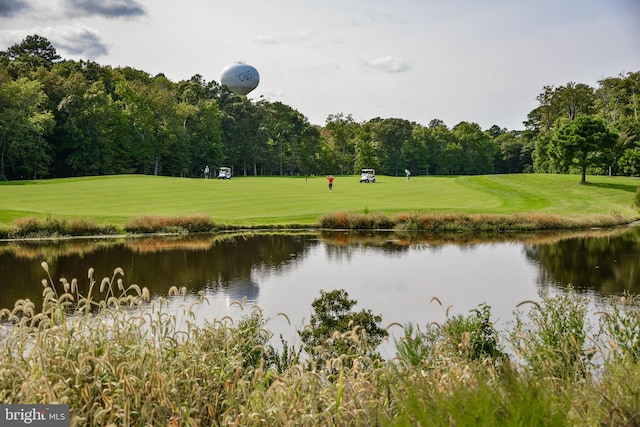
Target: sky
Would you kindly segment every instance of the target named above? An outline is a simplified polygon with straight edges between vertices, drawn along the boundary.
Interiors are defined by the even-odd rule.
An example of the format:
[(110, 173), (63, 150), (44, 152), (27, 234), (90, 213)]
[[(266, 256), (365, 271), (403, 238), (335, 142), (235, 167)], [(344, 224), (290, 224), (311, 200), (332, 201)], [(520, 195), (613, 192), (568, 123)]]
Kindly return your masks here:
[(511, 130), (522, 130), (528, 113), (538, 106), (536, 99), (545, 86), (563, 86), (570, 82), (584, 83), (596, 88), (600, 79), (640, 71), (640, 0), (241, 0), (0, 0), (0, 51), (22, 41), (26, 36), (36, 34), (48, 38), (63, 59), (88, 60), (114, 67), (129, 66), (155, 75), (161, 73), (176, 83), (199, 74), (207, 81), (219, 81), (222, 69), (240, 61), (254, 66), (260, 72), (260, 84), (248, 97), (283, 103), (299, 111), (313, 124), (324, 125), (329, 115), (351, 115), (357, 123), (376, 118), (402, 118), (425, 125), (437, 118), (451, 128), (462, 121), (478, 123), (484, 130), (494, 125)]

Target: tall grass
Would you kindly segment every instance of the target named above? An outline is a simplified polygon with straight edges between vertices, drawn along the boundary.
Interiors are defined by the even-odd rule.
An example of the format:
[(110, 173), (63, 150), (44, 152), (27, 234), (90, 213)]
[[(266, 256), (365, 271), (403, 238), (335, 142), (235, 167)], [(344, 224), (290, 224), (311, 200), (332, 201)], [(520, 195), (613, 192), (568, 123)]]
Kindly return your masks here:
[[(541, 300), (520, 305), (518, 321), (503, 331), (494, 330), (489, 306), (482, 305), (463, 316), (448, 317), (443, 324), (404, 325), (404, 336), (397, 343), (397, 356), (389, 360), (364, 356), (346, 361), (339, 355), (315, 365), (290, 344), (274, 347), (267, 320), (258, 307), (242, 307), (245, 313), (240, 319), (221, 318), (196, 325), (194, 314), (200, 304), (207, 304), (204, 294), (188, 295), (185, 289), (171, 288), (167, 296), (152, 298), (146, 288), (123, 284), (121, 269), (116, 269), (112, 276), (97, 280), (89, 269), (87, 293), (80, 293), (77, 280), (43, 281), (43, 309), (37, 312), (32, 301), (18, 300), (12, 310), (0, 310), (0, 401), (6, 404), (69, 404), (72, 426), (135, 425), (245, 425), (252, 426), (347, 425), (352, 426), (393, 425), (565, 426), (636, 425), (640, 422), (640, 370), (638, 346), (640, 307), (636, 298), (629, 295), (605, 302), (597, 313), (589, 313), (583, 297), (575, 294), (556, 296), (541, 294)], [(599, 316), (600, 328), (590, 328), (584, 320), (591, 315)], [(358, 334), (342, 335), (358, 345)]]
[(596, 227), (610, 227), (627, 223), (629, 219), (617, 214), (586, 216), (574, 215), (568, 216), (534, 213), (510, 214), (479, 214), (457, 213), (399, 213), (390, 217), (381, 212), (366, 214), (347, 212), (337, 212), (321, 216), (318, 221), (318, 227), (325, 229), (350, 229), (355, 230), (378, 229), (392, 229), (398, 231), (427, 231), (440, 232), (463, 231), (479, 232), (486, 231), (523, 231), (546, 230), (585, 229)]
[(39, 238), (46, 237), (83, 236), (112, 235), (116, 234), (118, 229), (113, 225), (101, 225), (90, 219), (84, 218), (75, 218), (69, 219), (61, 218), (57, 218), (49, 216), (43, 219), (30, 216), (21, 219), (17, 219), (11, 227), (0, 228), (0, 238), (11, 239)]
[[(584, 229), (599, 227), (609, 227), (628, 223), (629, 219), (617, 214), (586, 216), (562, 216), (546, 214), (487, 214), (441, 213), (424, 214), (412, 213), (400, 213), (390, 216), (381, 212), (365, 213), (341, 212), (322, 215), (315, 226), (322, 229), (377, 230), (394, 230), (398, 232), (427, 231), (440, 233), (447, 232), (476, 232), (553, 230)], [(112, 225), (100, 225), (89, 219), (44, 218), (28, 217), (16, 220), (11, 227), (0, 228), (0, 239), (55, 238), (73, 236), (88, 236), (126, 234), (187, 234), (237, 229), (241, 227), (215, 222), (207, 215), (166, 216), (140, 215), (128, 219), (121, 230)], [(274, 229), (278, 228), (301, 229), (309, 229), (309, 225), (297, 224), (248, 227), (243, 228)]]
[(218, 231), (225, 228), (224, 226), (214, 223), (208, 215), (189, 215), (180, 217), (145, 215), (130, 218), (125, 224), (123, 229), (127, 232), (137, 234), (160, 233), (186, 233), (209, 232)]

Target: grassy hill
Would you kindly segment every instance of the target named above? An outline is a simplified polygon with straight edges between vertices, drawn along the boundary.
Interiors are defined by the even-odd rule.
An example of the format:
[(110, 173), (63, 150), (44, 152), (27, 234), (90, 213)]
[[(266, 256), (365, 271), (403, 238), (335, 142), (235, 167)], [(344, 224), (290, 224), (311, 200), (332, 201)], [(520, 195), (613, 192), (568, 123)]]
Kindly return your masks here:
[(640, 178), (622, 177), (589, 176), (587, 185), (580, 185), (578, 175), (521, 174), (517, 175), (455, 176), (449, 177), (432, 176), (411, 178), (379, 176), (376, 183), (360, 184), (358, 176), (337, 176), (334, 185), (333, 192), (329, 192), (325, 177), (237, 177), (230, 180), (199, 179), (130, 175), (5, 182), (0, 183), (0, 224), (10, 224), (18, 218), (33, 217), (89, 218), (99, 223), (121, 226), (128, 219), (142, 215), (175, 216), (205, 214), (218, 222), (235, 225), (315, 224), (321, 215), (337, 211), (394, 213), (401, 212), (423, 213), (438, 212), (463, 213), (544, 213), (560, 215), (574, 215), (619, 214), (634, 220), (640, 216), (633, 202)]

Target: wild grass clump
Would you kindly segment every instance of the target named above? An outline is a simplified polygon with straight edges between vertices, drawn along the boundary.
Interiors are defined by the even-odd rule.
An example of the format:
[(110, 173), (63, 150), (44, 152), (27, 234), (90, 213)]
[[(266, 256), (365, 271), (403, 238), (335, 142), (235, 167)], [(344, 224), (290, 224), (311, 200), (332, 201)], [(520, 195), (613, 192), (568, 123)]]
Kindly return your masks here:
[(394, 224), (392, 220), (386, 214), (379, 212), (369, 213), (337, 212), (324, 215), (319, 218), (318, 223), (320, 228), (328, 229), (332, 229), (371, 230), (369, 229), (385, 230), (393, 228)]
[(69, 219), (49, 217), (42, 219), (34, 217), (26, 217), (14, 221), (13, 226), (9, 227), (5, 230), (6, 238), (49, 238), (75, 236), (116, 235), (117, 231), (116, 227), (112, 225), (100, 225), (89, 219), (81, 218), (75, 218)]
[(164, 233), (185, 233), (208, 232), (217, 231), (223, 228), (221, 225), (214, 223), (208, 215), (191, 215), (178, 217), (168, 216), (160, 216), (144, 215), (131, 218), (125, 223), (124, 228), (126, 232), (137, 234)]
[[(78, 280), (43, 281), (43, 302), (41, 311), (29, 300), (18, 300), (12, 310), (0, 309), (0, 401), (5, 404), (69, 404), (72, 426), (133, 425), (205, 425), (282, 426), (305, 425), (394, 426), (417, 425), (444, 426), (546, 425), (561, 426), (639, 425), (640, 421), (639, 300), (630, 294), (603, 302), (597, 313), (590, 313), (586, 298), (571, 292), (561, 295), (540, 294), (541, 299), (518, 306), (517, 320), (503, 331), (494, 329), (490, 307), (482, 304), (467, 314), (451, 316), (447, 306), (445, 322), (403, 326), (404, 336), (396, 341), (397, 356), (385, 361), (374, 348), (387, 333), (377, 325), (380, 319), (368, 310), (352, 311), (354, 303), (344, 291), (325, 292), (313, 304), (312, 322), (298, 331), (302, 345), (286, 343), (273, 347), (267, 320), (259, 308), (237, 303), (244, 314), (235, 320), (227, 317), (196, 323), (196, 312), (207, 300), (203, 293), (189, 294), (185, 288), (170, 288), (168, 295), (151, 298), (147, 289), (124, 284), (124, 272), (117, 267), (112, 276), (97, 281), (89, 269), (88, 286), (78, 287)], [(599, 316), (600, 328), (593, 328), (585, 319)]]
[(321, 216), (319, 221), (319, 227), (325, 229), (393, 229), (397, 231), (467, 232), (533, 231), (544, 230), (583, 229), (597, 227), (609, 227), (628, 223), (628, 219), (616, 214), (589, 216), (564, 216), (534, 213), (514, 214), (477, 214), (455, 213), (397, 213), (390, 218), (383, 213), (361, 214), (346, 212), (338, 212)]
[(530, 310), (526, 316), (519, 309), (516, 313), (515, 326), (510, 337), (515, 353), (524, 363), (525, 369), (535, 377), (546, 378), (559, 384), (572, 383), (585, 379), (593, 368), (593, 359), (596, 354), (597, 337), (592, 326), (587, 322), (588, 298), (574, 295), (560, 295), (552, 297), (543, 292), (540, 302), (531, 302)]
[(525, 231), (546, 230), (579, 229), (598, 227), (608, 227), (626, 223), (628, 220), (618, 215), (578, 216), (564, 216), (536, 213), (508, 214), (476, 214), (435, 213), (431, 214), (399, 214), (394, 217), (397, 230), (457, 231)]

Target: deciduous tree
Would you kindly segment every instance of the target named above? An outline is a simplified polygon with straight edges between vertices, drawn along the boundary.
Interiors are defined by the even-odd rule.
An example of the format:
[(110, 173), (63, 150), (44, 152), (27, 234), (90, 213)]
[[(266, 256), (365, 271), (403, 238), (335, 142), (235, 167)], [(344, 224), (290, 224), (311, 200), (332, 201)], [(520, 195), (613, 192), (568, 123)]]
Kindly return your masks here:
[(47, 175), (49, 159), (48, 145), (43, 137), (52, 127), (54, 122), (52, 113), (45, 108), (46, 96), (42, 89), (42, 84), (37, 81), (32, 81), (25, 78), (21, 78), (15, 81), (0, 82), (0, 179), (6, 179), (6, 170), (7, 160), (11, 163), (15, 174), (20, 173), (32, 177)]
[(581, 183), (586, 183), (586, 172), (589, 167), (602, 167), (611, 161), (609, 154), (617, 139), (617, 134), (608, 129), (603, 119), (587, 116), (578, 116), (574, 121), (567, 120), (561, 121), (554, 133), (552, 141), (554, 155), (564, 164), (573, 165), (581, 171)]

